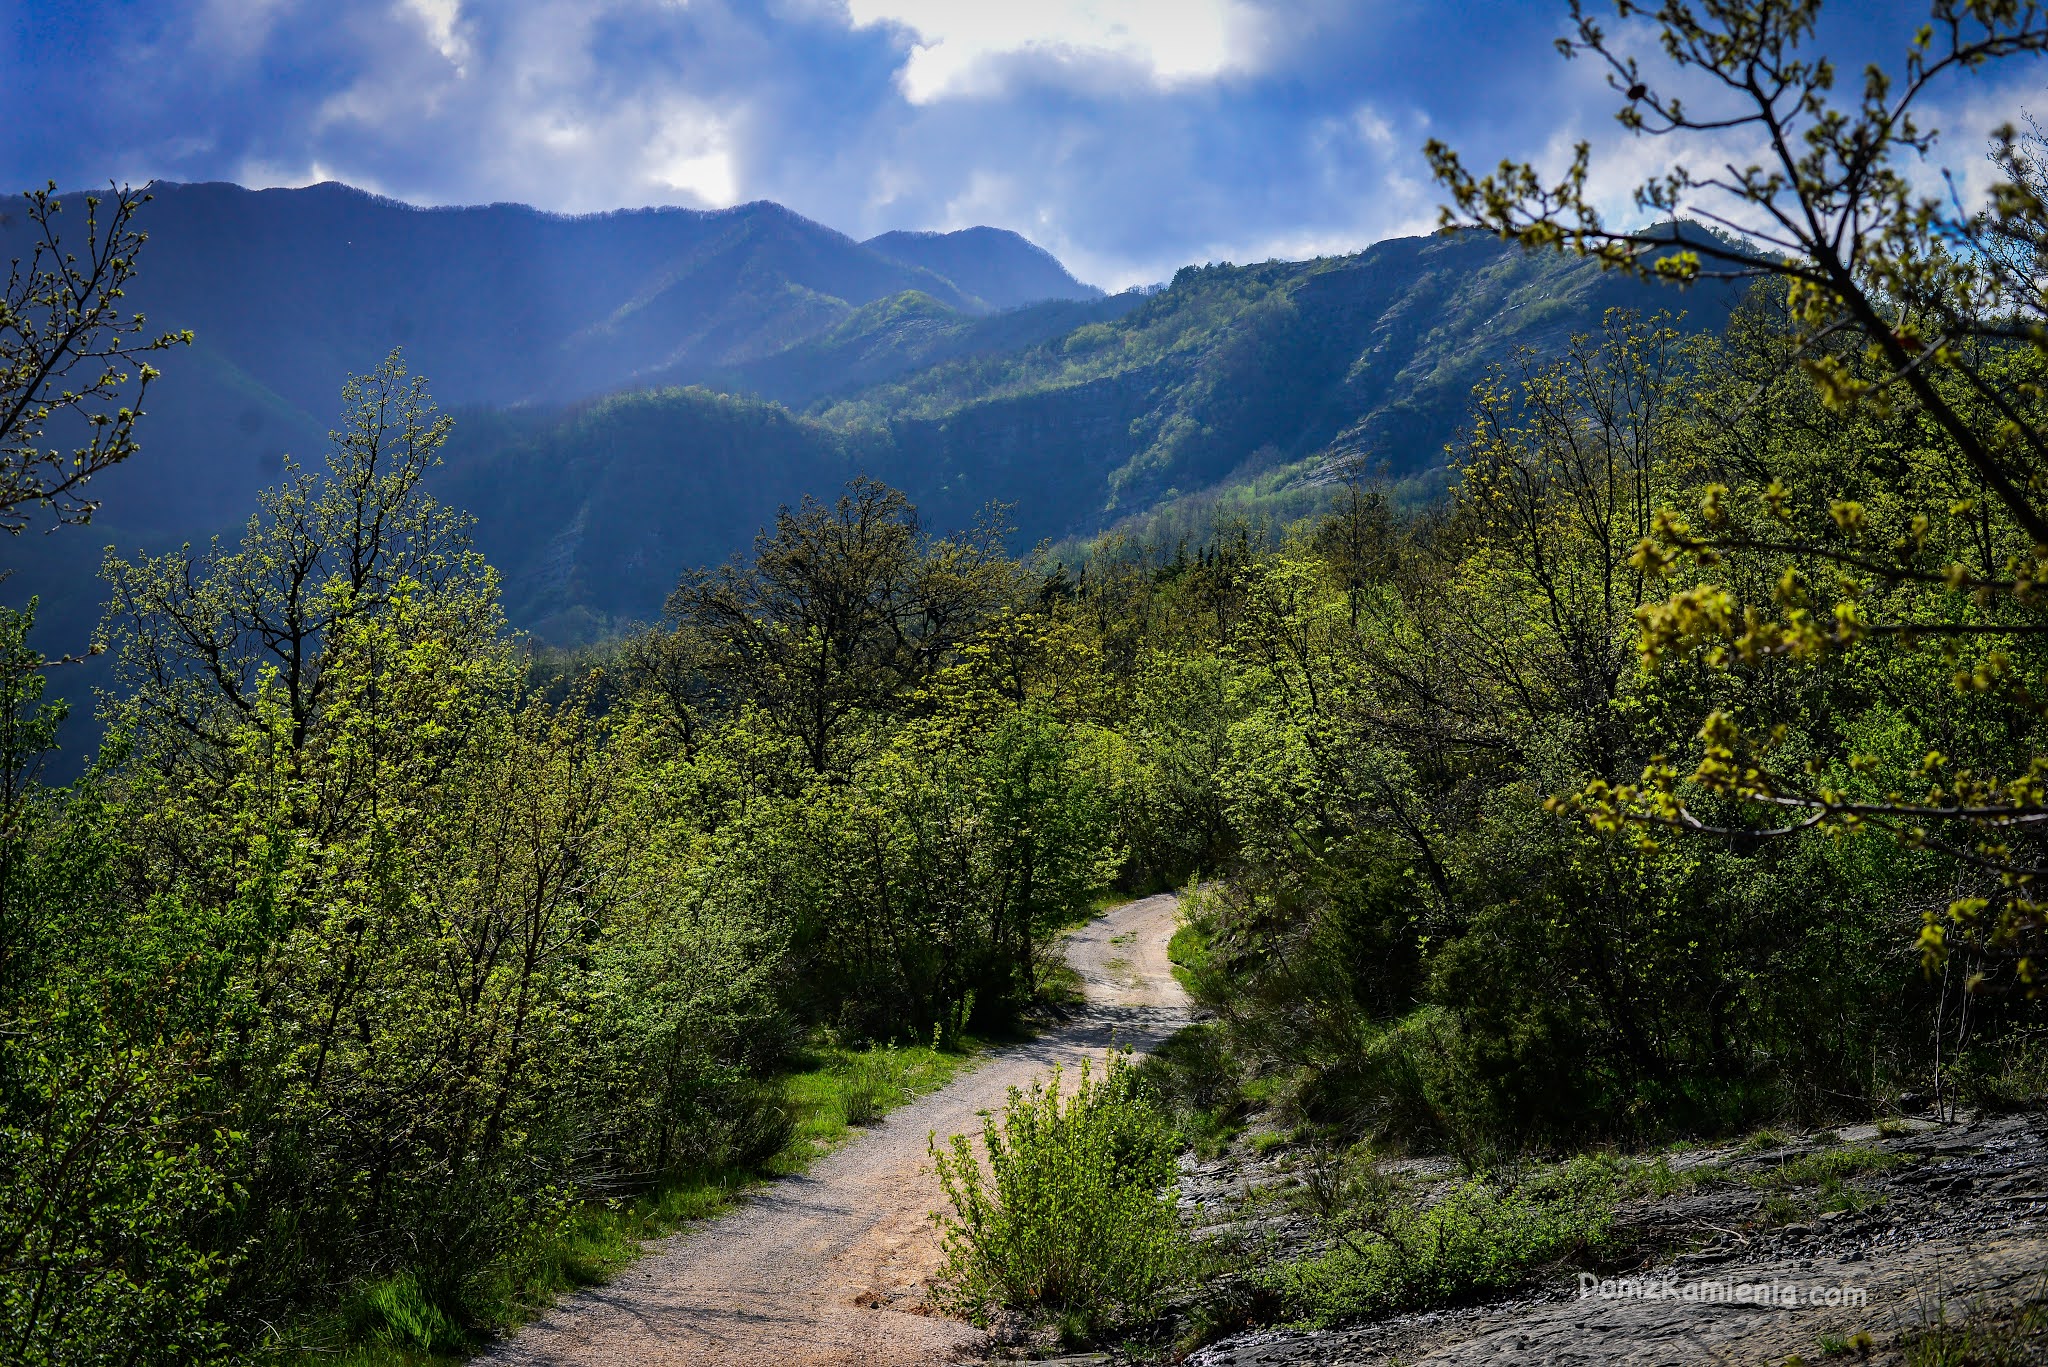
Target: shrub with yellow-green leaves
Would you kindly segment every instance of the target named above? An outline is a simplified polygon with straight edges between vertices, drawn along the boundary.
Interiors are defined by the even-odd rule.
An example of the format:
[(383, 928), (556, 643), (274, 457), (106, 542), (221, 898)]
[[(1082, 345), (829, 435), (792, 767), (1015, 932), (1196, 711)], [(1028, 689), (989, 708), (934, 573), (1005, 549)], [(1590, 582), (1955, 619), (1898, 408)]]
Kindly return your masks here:
[(1086, 1331), (1147, 1316), (1182, 1265), (1185, 1247), (1171, 1187), (1177, 1145), (1164, 1114), (1137, 1085), (1137, 1075), (1124, 1054), (1112, 1053), (1098, 1075), (1085, 1062), (1072, 1093), (1063, 1093), (1061, 1069), (1026, 1092), (1013, 1088), (1003, 1115), (986, 1119), (981, 1137), (987, 1168), (968, 1135), (931, 1141), (931, 1152), (951, 1214), (940, 1214), (946, 1260), (941, 1280), (945, 1304), (983, 1323), (999, 1306), (1055, 1316)]

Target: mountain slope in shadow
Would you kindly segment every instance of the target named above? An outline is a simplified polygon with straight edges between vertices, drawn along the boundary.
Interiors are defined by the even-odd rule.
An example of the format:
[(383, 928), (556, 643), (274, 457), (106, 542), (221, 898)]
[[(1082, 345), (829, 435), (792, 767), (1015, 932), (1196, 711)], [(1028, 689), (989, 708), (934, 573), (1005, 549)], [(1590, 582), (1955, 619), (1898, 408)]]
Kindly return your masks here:
[[(1723, 284), (1676, 292), (1560, 255), (1529, 256), (1489, 238), (1402, 238), (1341, 258), (1184, 269), (1166, 290), (966, 320), (926, 296), (881, 301), (775, 361), (738, 367), (713, 381), (729, 392), (687, 386), (615, 397), (507, 430), (473, 424), (452, 449), (444, 486), (451, 501), (479, 510), (482, 546), (503, 571), (513, 619), (567, 641), (655, 615), (679, 571), (739, 550), (781, 503), (832, 495), (846, 478), (864, 471), (907, 489), (935, 528), (965, 526), (991, 502), (1004, 503), (1017, 547), (1073, 539), (1249, 483), (1299, 492), (1290, 506), (1305, 508), (1344, 470), (1374, 467), (1423, 487), (1441, 487), (1446, 448), (1465, 419), (1473, 384), (1524, 349), (1552, 355), (1614, 308), (1680, 314), (1687, 329), (1719, 328), (1736, 294)], [(932, 362), (864, 385), (857, 380), (921, 354)], [(1008, 327), (1007, 344), (976, 345)]]
[(984, 301), (994, 309), (1009, 309), (1047, 299), (1091, 299), (1101, 297), (1103, 291), (1078, 281), (1053, 255), (1013, 231), (981, 226), (946, 233), (896, 231), (869, 238), (862, 246), (903, 264), (930, 270)]

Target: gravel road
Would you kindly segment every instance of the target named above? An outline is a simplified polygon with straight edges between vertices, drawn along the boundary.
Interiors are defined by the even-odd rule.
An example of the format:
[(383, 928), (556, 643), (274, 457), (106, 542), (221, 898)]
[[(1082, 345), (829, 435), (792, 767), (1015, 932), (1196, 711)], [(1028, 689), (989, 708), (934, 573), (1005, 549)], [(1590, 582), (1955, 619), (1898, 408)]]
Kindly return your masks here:
[(542, 1318), (479, 1359), (488, 1364), (688, 1365), (692, 1367), (873, 1367), (965, 1361), (983, 1357), (987, 1343), (979, 1330), (929, 1313), (922, 1290), (939, 1263), (938, 1241), (928, 1213), (941, 1201), (927, 1153), (927, 1136), (976, 1131), (983, 1111), (1002, 1105), (1010, 1086), (1024, 1086), (1054, 1065), (1100, 1055), (1112, 1040), (1143, 1052), (1187, 1023), (1187, 1001), (1169, 969), (1165, 947), (1175, 925), (1176, 898), (1164, 894), (1118, 907), (1068, 937), (1066, 957), (1085, 982), (1086, 1004), (1069, 1022), (1029, 1043), (1000, 1050), (942, 1089), (908, 1105), (797, 1177), (772, 1183), (728, 1215), (660, 1242), (611, 1284), (567, 1297)]

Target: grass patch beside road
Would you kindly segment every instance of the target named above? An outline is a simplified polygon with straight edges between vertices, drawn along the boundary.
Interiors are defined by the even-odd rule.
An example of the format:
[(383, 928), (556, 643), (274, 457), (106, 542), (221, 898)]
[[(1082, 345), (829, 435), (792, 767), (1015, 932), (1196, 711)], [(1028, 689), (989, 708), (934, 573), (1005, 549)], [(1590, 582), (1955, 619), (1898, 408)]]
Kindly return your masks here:
[(1309, 1193), (1334, 1241), (1327, 1251), (1285, 1263), (1268, 1274), (1269, 1284), (1296, 1319), (1320, 1325), (1455, 1302), (1517, 1284), (1538, 1266), (1598, 1251), (1607, 1239), (1621, 1178), (1611, 1160), (1578, 1159), (1520, 1184), (1472, 1178), (1429, 1200), (1409, 1184), (1377, 1170), (1369, 1161), (1349, 1170), (1310, 1177)]
[(801, 1171), (813, 1157), (846, 1141), (858, 1128), (877, 1122), (889, 1112), (946, 1084), (984, 1050), (983, 1042), (969, 1038), (956, 1050), (940, 1050), (927, 1045), (898, 1045), (856, 1050), (834, 1045), (814, 1045), (800, 1059), (804, 1066), (782, 1078), (782, 1094), (794, 1128), (792, 1142), (770, 1162), (769, 1170), (776, 1175)]

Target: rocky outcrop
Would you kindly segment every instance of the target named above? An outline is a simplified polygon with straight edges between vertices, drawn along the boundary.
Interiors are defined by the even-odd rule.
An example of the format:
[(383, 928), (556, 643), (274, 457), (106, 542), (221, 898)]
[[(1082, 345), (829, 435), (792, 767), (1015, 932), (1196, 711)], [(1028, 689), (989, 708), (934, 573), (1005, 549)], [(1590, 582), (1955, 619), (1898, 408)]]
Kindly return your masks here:
[[(1674, 1171), (1713, 1165), (1726, 1178), (1666, 1197), (1637, 1199), (1617, 1212), (1624, 1243), (1642, 1251), (1632, 1263), (1590, 1271), (1556, 1269), (1505, 1299), (1318, 1332), (1265, 1327), (1205, 1346), (1187, 1360), (1199, 1367), (1305, 1367), (1332, 1364), (1486, 1367), (1527, 1364), (1815, 1363), (1831, 1359), (1903, 1363), (1908, 1344), (1940, 1325), (1993, 1324), (2005, 1361), (2048, 1361), (2048, 1337), (2012, 1322), (2013, 1312), (2048, 1295), (2048, 1117), (2022, 1115), (1917, 1123), (1886, 1134), (1868, 1125), (1747, 1152), (1723, 1148), (1671, 1156)], [(1857, 1181), (1870, 1202), (1857, 1212), (1780, 1222), (1767, 1194), (1740, 1179), (1844, 1143), (1862, 1144), (1905, 1161)], [(1183, 1189), (1194, 1209), (1220, 1212), (1217, 1177), (1226, 1164), (1189, 1172)], [(1276, 1177), (1239, 1159), (1228, 1175), (1244, 1193)], [(1278, 1224), (1266, 1213), (1261, 1236), (1283, 1243), (1313, 1239), (1312, 1230)]]

